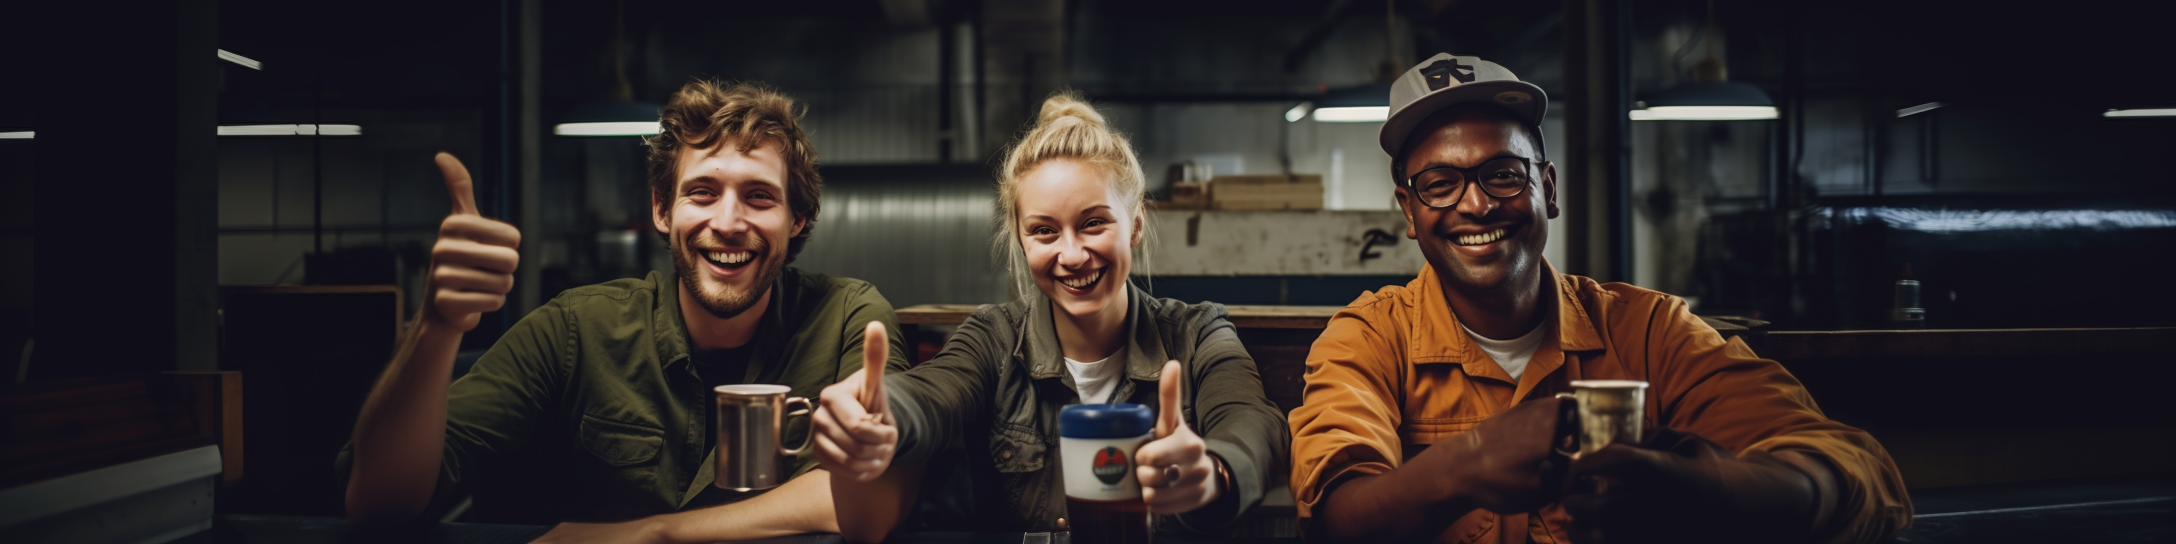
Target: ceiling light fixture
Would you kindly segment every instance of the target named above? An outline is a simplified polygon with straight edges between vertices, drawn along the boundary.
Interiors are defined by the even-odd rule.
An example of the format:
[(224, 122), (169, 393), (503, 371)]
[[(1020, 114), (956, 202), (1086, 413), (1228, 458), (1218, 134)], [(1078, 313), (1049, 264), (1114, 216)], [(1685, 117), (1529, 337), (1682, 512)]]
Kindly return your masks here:
[(2110, 109), (2103, 113), (2104, 118), (2131, 118), (2154, 117), (2176, 117), (2176, 108), (2142, 108), (2138, 109)]
[(661, 124), (656, 121), (609, 121), (605, 122), (572, 122), (555, 125), (553, 133), (558, 136), (644, 136), (658, 134), (661, 130)]
[(1289, 123), (1296, 122), (1306, 118), (1313, 108), (1313, 102), (1303, 102), (1288, 110), (1284, 116), (1285, 120)]
[(1313, 115), (1314, 120), (1318, 122), (1344, 123), (1385, 122), (1388, 116), (1388, 106), (1349, 106), (1347, 107), (1325, 107), (1314, 110)]
[(628, 52), (624, 29), (624, 0), (615, 3), (613, 38), (610, 42), (615, 81), (608, 100), (582, 104), (567, 112), (553, 128), (553, 135), (572, 137), (614, 137), (655, 135), (661, 131), (660, 114), (662, 107), (652, 103), (635, 101), (630, 79), (627, 74)]
[[(360, 125), (334, 124), (315, 125), (309, 124), (274, 124), (270, 125), (233, 125), (217, 126), (216, 135), (222, 137), (289, 137), (294, 136), (317, 137), (354, 137), (362, 135)], [(13, 132), (0, 132), (0, 139), (35, 139), (35, 131), (15, 131)]]
[(1629, 111), (1629, 119), (1637, 121), (1721, 121), (1744, 120), (1772, 120), (1778, 117), (1778, 110), (1772, 106), (1709, 106), (1651, 106), (1645, 109)]
[(1940, 108), (1950, 105), (1942, 102), (1930, 102), (1896, 110), (1896, 118), (1902, 118), (1934, 110)]
[(262, 70), (262, 62), (222, 49), (217, 49), (217, 58), (254, 70)]
[(362, 135), (360, 125), (338, 124), (269, 124), (267, 125), (222, 125), (217, 128), (217, 135), (224, 137), (271, 137), (294, 136), (317, 137), (353, 137)]
[[(1706, 43), (1708, 56), (1693, 67), (1693, 82), (1657, 92), (1641, 103), (1645, 108), (1628, 111), (1629, 119), (1636, 121), (1708, 121), (1771, 120), (1779, 117), (1774, 101), (1761, 89), (1751, 84), (1728, 81), (1726, 66), (1716, 54), (1718, 40), (1712, 0), (1707, 5), (1707, 21), (1705, 32), (1699, 39)], [(1692, 44), (1688, 43), (1673, 60), (1673, 67), (1681, 60)]]
[[(1385, 82), (1359, 85), (1331, 91), (1323, 95), (1321, 99), (1311, 104), (1311, 116), (1316, 122), (1337, 123), (1352, 123), (1385, 122), (1389, 113), (1388, 103), (1391, 84)], [(1287, 111), (1287, 118), (1291, 120), (1292, 112)]]

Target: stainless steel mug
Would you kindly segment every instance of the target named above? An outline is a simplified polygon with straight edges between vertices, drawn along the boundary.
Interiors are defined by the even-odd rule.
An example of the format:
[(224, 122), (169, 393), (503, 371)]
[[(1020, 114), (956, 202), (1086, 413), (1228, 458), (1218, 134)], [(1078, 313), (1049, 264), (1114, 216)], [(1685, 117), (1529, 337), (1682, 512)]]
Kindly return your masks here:
[[(1649, 384), (1643, 381), (1623, 380), (1577, 380), (1570, 382), (1573, 392), (1558, 397), (1568, 396), (1576, 402), (1577, 430), (1574, 434), (1577, 443), (1576, 454), (1592, 453), (1612, 443), (1638, 444), (1642, 439), (1645, 392)], [(1575, 452), (1561, 452), (1569, 455)]]
[(813, 411), (813, 404), (806, 398), (785, 396), (791, 389), (783, 385), (759, 384), (720, 385), (714, 388), (715, 413), (713, 417), (717, 439), (715, 487), (736, 491), (746, 491), (772, 488), (783, 482), (782, 457), (799, 455), (808, 451), (814, 431), (795, 448), (783, 448), (781, 437), (784, 419), (790, 417), (809, 417)]

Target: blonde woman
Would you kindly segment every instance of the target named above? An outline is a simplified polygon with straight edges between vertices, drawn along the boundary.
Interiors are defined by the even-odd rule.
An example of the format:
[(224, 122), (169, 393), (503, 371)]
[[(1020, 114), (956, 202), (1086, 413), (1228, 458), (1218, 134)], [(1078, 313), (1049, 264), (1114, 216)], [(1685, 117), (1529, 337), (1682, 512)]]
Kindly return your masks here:
[(937, 455), (963, 457), (972, 480), (981, 531), (1067, 531), (1065, 492), (1059, 469), (1059, 410), (1071, 404), (1134, 403), (1157, 408), (1155, 439), (1137, 449), (1134, 460), (1147, 507), (1166, 524), (1205, 532), (1230, 522), (1258, 503), (1287, 458), (1289, 440), (1283, 415), (1265, 396), (1255, 367), (1220, 305), (1152, 298), (1128, 281), (1146, 238), (1143, 171), (1128, 142), (1082, 99), (1064, 92), (1045, 100), (1035, 126), (1006, 153), (998, 185), (999, 250), (1007, 256), (1020, 299), (977, 309), (933, 359), (911, 369), (894, 368), (881, 380), (866, 380), (869, 370), (883, 366), (881, 354), (862, 372), (824, 390), (816, 424), (818, 458), (832, 478), (842, 533), (856, 541), (876, 541), (889, 532), (913, 497), (916, 475), (922, 463)]

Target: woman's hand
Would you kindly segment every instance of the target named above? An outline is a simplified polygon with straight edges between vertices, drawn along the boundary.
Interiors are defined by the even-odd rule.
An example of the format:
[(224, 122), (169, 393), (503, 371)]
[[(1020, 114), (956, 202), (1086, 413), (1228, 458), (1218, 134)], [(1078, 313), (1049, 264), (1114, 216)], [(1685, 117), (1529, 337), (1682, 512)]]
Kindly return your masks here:
[(823, 389), (819, 397), (821, 406), (814, 415), (814, 441), (820, 466), (834, 477), (865, 483), (881, 476), (892, 460), (898, 438), (897, 428), (886, 413), (887, 403), (883, 388), (884, 365), (888, 359), (889, 344), (885, 327), (880, 322), (871, 322), (865, 330), (865, 367), (850, 377)]
[(1184, 423), (1182, 415), (1182, 380), (1181, 364), (1174, 360), (1165, 364), (1158, 384), (1161, 409), (1155, 429), (1155, 439), (1139, 448), (1135, 454), (1137, 479), (1142, 487), (1143, 498), (1152, 512), (1159, 514), (1180, 514), (1198, 509), (1214, 501), (1221, 493), (1215, 458), (1207, 454), (1204, 441)]

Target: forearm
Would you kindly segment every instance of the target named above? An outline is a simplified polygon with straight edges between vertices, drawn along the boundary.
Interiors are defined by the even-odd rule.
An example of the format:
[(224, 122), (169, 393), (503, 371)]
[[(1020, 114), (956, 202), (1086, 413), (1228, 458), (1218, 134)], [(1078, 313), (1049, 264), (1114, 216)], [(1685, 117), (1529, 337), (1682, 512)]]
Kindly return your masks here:
[(839, 526), (833, 505), (833, 481), (825, 470), (811, 470), (765, 493), (736, 502), (660, 516), (653, 518), (669, 542), (705, 542), (745, 540), (802, 534), (839, 532)]
[(926, 465), (922, 463), (903, 463), (893, 465), (881, 476), (868, 482), (856, 482), (849, 478), (830, 479), (830, 486), (838, 532), (849, 542), (880, 542), (898, 526), (913, 506)]
[(893, 462), (899, 464), (924, 462), (946, 449), (947, 445), (959, 443), (961, 435), (961, 419), (946, 396), (940, 395), (942, 382), (928, 382), (906, 377), (896, 373), (886, 376), (887, 413), (892, 419), (898, 435)]
[[(1788, 541), (1808, 542), (1832, 532), (1840, 500), (1838, 476), (1818, 454), (1793, 450), (1778, 450), (1767, 454), (1769, 465), (1789, 474), (1779, 475), (1778, 480), (1793, 492), (1785, 495), (1803, 497), (1783, 500), (1766, 507), (1776, 510), (1779, 526), (1794, 529)], [(1803, 484), (1791, 475), (1803, 476)]]
[(1333, 541), (1372, 541), (1426, 539), (1424, 532), (1436, 529), (1474, 509), (1473, 502), (1450, 492), (1440, 479), (1426, 473), (1426, 468), (1409, 464), (1384, 474), (1352, 476), (1328, 484), (1334, 486), (1318, 505), (1310, 535)]
[(436, 486), (443, 450), (451, 366), (462, 335), (432, 330), (425, 320), (406, 337), (364, 403), (353, 434), (353, 458), (346, 495), (346, 511), (351, 522), (362, 524), (395, 524), (409, 522), (427, 506)]

